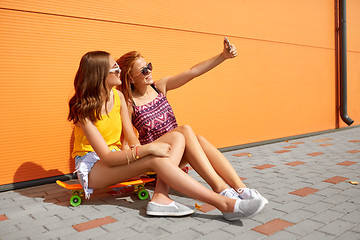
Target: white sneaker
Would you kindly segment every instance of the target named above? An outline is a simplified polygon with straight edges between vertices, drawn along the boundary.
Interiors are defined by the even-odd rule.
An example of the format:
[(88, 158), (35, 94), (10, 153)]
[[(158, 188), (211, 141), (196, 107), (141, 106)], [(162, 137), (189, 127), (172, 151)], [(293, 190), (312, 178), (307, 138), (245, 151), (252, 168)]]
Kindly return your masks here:
[(232, 221), (237, 220), (244, 218), (249, 218), (253, 216), (261, 211), (265, 205), (265, 201), (262, 199), (257, 199), (243, 200), (239, 198), (236, 201), (233, 212), (222, 212), (223, 216), (226, 220)]
[(220, 191), (220, 195), (228, 197), (233, 199), (237, 199), (239, 198), (239, 194), (232, 188), (227, 188), (229, 189), (226, 189), (221, 192)]
[(238, 193), (239, 197), (240, 198), (245, 200), (252, 199), (260, 199), (264, 200), (265, 204), (269, 203), (268, 202), (268, 200), (259, 193), (256, 189), (242, 188), (241, 191), (242, 189), (241, 193), (239, 188), (236, 192)]

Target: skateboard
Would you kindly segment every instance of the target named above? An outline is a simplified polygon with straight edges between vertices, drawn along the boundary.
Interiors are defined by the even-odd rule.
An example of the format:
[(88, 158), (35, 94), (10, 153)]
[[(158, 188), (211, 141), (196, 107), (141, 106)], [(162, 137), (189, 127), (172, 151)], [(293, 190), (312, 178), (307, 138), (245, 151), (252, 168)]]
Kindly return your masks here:
[[(113, 189), (129, 186), (133, 186), (134, 188), (134, 192), (136, 193), (140, 200), (146, 200), (149, 196), (149, 192), (145, 189), (144, 184), (152, 182), (156, 180), (156, 178), (142, 177), (134, 179), (130, 179), (129, 181), (123, 182), (107, 187), (109, 189), (115, 188)], [(56, 183), (60, 186), (66, 189), (71, 190), (72, 190), (72, 195), (70, 199), (70, 204), (74, 207), (78, 206), (80, 205), (82, 201), (82, 197), (84, 196), (84, 192), (82, 187), (81, 184), (68, 184), (57, 179)]]

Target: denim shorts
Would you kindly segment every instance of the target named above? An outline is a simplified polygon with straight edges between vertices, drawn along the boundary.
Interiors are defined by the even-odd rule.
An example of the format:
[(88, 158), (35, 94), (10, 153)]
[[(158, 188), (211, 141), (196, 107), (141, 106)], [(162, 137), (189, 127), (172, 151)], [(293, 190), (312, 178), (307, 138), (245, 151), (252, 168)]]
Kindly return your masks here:
[(89, 199), (91, 194), (93, 193), (93, 189), (89, 188), (88, 185), (89, 183), (88, 176), (92, 168), (96, 162), (100, 159), (96, 153), (94, 152), (88, 152), (86, 155), (82, 156), (76, 156), (75, 159), (75, 164), (76, 168), (75, 172), (77, 172), (78, 178), (84, 190), (86, 200), (87, 199)]

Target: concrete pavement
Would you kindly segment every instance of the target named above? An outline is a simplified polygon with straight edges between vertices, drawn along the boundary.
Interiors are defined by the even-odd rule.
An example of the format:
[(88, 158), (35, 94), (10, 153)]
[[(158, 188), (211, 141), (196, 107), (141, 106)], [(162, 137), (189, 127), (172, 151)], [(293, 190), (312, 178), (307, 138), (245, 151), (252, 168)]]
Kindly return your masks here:
[[(171, 197), (178, 202), (192, 206), (196, 203), (203, 207), (190, 217), (172, 218), (147, 217), (145, 213), (147, 201), (141, 201), (133, 193), (101, 191), (94, 194), (90, 200), (86, 200), (78, 207), (69, 206), (70, 191), (59, 187), (55, 183), (0, 193), (0, 239), (77, 239), (180, 239), (213, 240), (238, 239), (287, 239), (360, 239), (360, 185), (353, 185), (347, 181), (360, 181), (360, 126), (298, 139), (251, 147), (224, 153), (248, 187), (255, 188), (270, 201), (261, 213), (249, 219), (231, 222), (224, 220), (220, 212), (211, 206), (189, 198), (175, 191), (171, 191)], [(208, 185), (191, 169), (188, 173), (207, 187)], [(147, 189), (152, 193), (153, 187), (148, 185)], [(77, 180), (71, 180), (67, 182), (77, 182)]]

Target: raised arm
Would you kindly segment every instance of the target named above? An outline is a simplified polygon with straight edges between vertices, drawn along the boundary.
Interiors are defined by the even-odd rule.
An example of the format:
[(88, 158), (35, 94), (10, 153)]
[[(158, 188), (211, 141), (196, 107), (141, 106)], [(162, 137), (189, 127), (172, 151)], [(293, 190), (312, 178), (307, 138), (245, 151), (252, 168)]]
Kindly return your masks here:
[(229, 58), (233, 58), (237, 56), (237, 50), (235, 46), (231, 44), (231, 48), (224, 39), (224, 47), (222, 52), (211, 58), (199, 63), (195, 65), (189, 69), (181, 73), (176, 75), (163, 78), (156, 82), (156, 86), (164, 93), (170, 90), (175, 89), (182, 86), (191, 80), (209, 71), (217, 66)]

